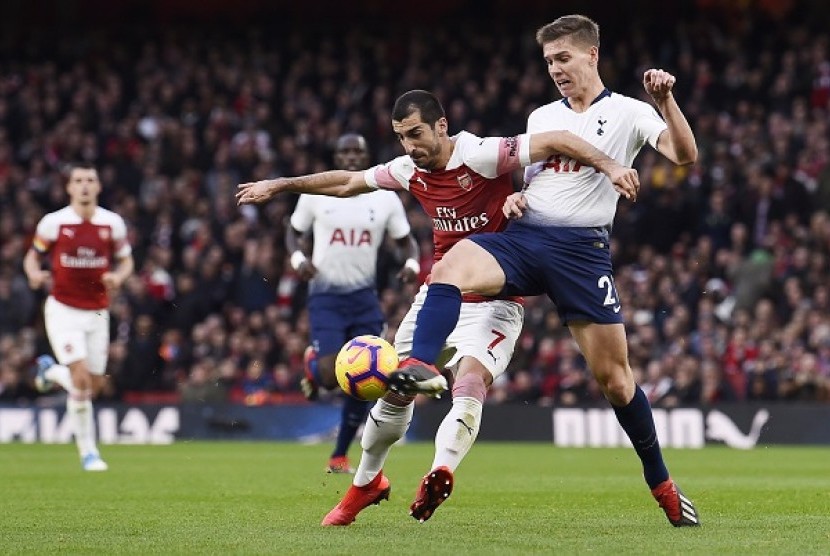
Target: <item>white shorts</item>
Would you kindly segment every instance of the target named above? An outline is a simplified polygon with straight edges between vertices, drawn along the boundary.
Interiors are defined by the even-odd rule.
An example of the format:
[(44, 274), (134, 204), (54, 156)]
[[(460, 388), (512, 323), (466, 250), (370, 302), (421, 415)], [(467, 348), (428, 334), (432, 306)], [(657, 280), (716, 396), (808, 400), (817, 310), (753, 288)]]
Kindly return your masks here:
[[(443, 366), (456, 372), (459, 361), (465, 356), (474, 357), (490, 371), (494, 379), (503, 374), (512, 357), (516, 343), (522, 330), (524, 315), (524, 306), (512, 301), (500, 300), (475, 303), (462, 303), (458, 323), (447, 340), (438, 362), (447, 361)], [(409, 310), (400, 324), (395, 337), (395, 347), (401, 359), (408, 357), (411, 352), (416, 319), (425, 299), (427, 286), (423, 285), (416, 296)]]
[(85, 359), (91, 375), (105, 375), (109, 345), (109, 313), (108, 309), (92, 310), (80, 309), (66, 305), (49, 296), (46, 301), (44, 311), (45, 325), (50, 344), (58, 362), (63, 365), (68, 365)]

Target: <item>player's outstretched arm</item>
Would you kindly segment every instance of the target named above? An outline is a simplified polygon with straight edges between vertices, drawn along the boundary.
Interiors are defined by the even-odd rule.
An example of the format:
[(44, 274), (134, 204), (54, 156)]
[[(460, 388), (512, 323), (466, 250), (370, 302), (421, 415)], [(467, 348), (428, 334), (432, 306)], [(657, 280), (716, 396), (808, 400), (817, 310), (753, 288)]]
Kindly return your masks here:
[(693, 133), (689, 124), (672, 94), (672, 90), (676, 79), (672, 74), (659, 69), (650, 69), (644, 72), (643, 83), (646, 92), (652, 97), (668, 128), (658, 137), (657, 150), (673, 162), (680, 165), (693, 164), (697, 159), (698, 151)]
[(373, 190), (366, 182), (362, 171), (334, 170), (295, 177), (284, 177), (240, 184), (236, 196), (238, 205), (247, 204), (262, 204), (272, 199), (281, 193), (290, 193), (323, 195), (337, 197), (349, 197), (368, 192)]
[(543, 161), (553, 155), (558, 154), (564, 155), (577, 161), (583, 165), (592, 167), (608, 176), (617, 192), (630, 200), (636, 200), (640, 185), (637, 171), (622, 165), (583, 139), (568, 131), (563, 130), (539, 133), (530, 135), (530, 159), (532, 163)]

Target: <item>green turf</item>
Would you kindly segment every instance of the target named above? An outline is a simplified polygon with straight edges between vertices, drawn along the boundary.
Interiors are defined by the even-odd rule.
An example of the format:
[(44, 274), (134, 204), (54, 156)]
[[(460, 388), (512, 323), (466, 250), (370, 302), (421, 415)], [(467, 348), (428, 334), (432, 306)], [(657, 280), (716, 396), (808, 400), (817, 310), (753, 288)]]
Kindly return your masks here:
[(170, 446), (106, 446), (103, 452), (112, 469), (105, 473), (82, 473), (71, 445), (2, 445), (0, 451), (0, 554), (520, 554), (830, 554), (830, 448), (759, 448), (750, 452), (718, 448), (665, 451), (672, 473), (701, 511), (702, 528), (672, 529), (645, 487), (632, 449), (559, 449), (543, 444), (477, 444), (458, 471), (455, 492), (430, 521), (420, 525), (406, 514), (417, 484), (432, 459), (432, 444), (411, 444), (394, 448), (386, 469), (393, 486), (391, 501), (367, 509), (349, 528), (321, 528), (321, 518), (338, 501), (351, 478), (321, 472), (329, 447), (278, 443), (219, 443), (185, 442)]

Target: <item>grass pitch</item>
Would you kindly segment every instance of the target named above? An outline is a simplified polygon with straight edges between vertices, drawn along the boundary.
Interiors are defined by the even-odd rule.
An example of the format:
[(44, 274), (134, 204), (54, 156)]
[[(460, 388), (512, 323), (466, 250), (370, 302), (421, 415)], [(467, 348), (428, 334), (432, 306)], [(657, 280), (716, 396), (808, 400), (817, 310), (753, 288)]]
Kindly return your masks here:
[(646, 489), (633, 449), (558, 449), (546, 444), (477, 443), (458, 471), (453, 496), (423, 525), (407, 515), (418, 481), (432, 463), (432, 444), (396, 445), (385, 469), (392, 483), (391, 500), (365, 510), (350, 528), (321, 528), (320, 519), (339, 501), (351, 478), (322, 472), (330, 447), (280, 443), (225, 443), (183, 442), (170, 446), (104, 446), (103, 453), (111, 468), (107, 473), (82, 473), (72, 445), (0, 445), (0, 553), (10, 554), (514, 554), (830, 554), (830, 448), (758, 448), (750, 452), (711, 447), (701, 450), (665, 450), (672, 474), (700, 510), (702, 528), (672, 528)]

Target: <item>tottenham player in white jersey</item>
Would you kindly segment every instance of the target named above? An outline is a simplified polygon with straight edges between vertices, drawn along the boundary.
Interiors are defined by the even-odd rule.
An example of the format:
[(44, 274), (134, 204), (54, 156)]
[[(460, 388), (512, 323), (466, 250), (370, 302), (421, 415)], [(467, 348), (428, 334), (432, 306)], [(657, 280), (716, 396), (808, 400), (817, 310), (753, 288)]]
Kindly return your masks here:
[[(105, 471), (109, 467), (101, 458), (96, 443), (92, 400), (102, 389), (109, 346), (109, 295), (120, 287), (133, 270), (134, 266), (124, 220), (114, 213), (97, 205), (101, 187), (97, 172), (93, 167), (75, 166), (70, 171), (67, 186), (69, 206), (42, 217), (37, 227), (32, 247), (24, 257), (24, 269), (33, 290), (45, 286), (51, 280), (51, 292), (45, 303), (44, 318), (48, 338), (57, 362), (49, 355), (40, 356), (35, 367), (35, 384), (41, 392), (49, 391), (55, 382), (67, 391), (67, 411), (84, 471)], [(51, 271), (42, 269), (42, 255), (49, 255)]]
[[(301, 385), (308, 400), (316, 399), (319, 387), (332, 390), (337, 387), (334, 366), (337, 353), (344, 343), (356, 336), (367, 334), (382, 336), (385, 324), (376, 289), (377, 256), (387, 234), (394, 240), (405, 261), (397, 278), (403, 282), (415, 282), (420, 272), (418, 245), (411, 233), (404, 208), (398, 195), (391, 191), (376, 191), (369, 194), (341, 199), (317, 195), (301, 195), (287, 227), (286, 243), (291, 256), (290, 263), (301, 279), (309, 281), (308, 310), (312, 345), (308, 347), (304, 358), (306, 375)], [(366, 419), (370, 403), (345, 396), (337, 439), (326, 470), (333, 473), (353, 473), (348, 458), (348, 450), (359, 428)], [(337, 169), (361, 172), (369, 166), (370, 156), (365, 137), (349, 132), (337, 139), (333, 160)], [(301, 247), (313, 241), (310, 258)]]
[[(437, 98), (427, 91), (414, 90), (398, 97), (392, 112), (392, 126), (407, 154), (363, 172), (330, 172), (240, 185), (239, 203), (262, 203), (282, 192), (296, 191), (348, 197), (377, 188), (409, 190), (432, 220), (436, 262), (457, 242), (478, 233), (501, 231), (508, 221), (501, 209), (505, 197), (513, 192), (512, 171), (560, 152), (607, 173), (615, 185), (628, 197), (635, 196), (639, 184), (636, 171), (626, 168), (569, 132), (552, 132), (514, 137), (478, 137), (465, 131), (450, 137), (444, 110)], [(422, 480), (409, 514), (424, 522), (447, 497), (453, 485), (453, 473), (472, 446), (478, 433), (486, 391), (494, 379), (505, 371), (523, 324), (523, 309), (519, 297), (470, 295), (463, 298), (461, 316), (442, 348), (446, 363), (455, 375), (452, 406), (436, 432), (433, 468)], [(405, 435), (413, 414), (414, 393), (390, 392), (371, 409), (362, 440), (363, 453), (353, 483), (339, 504), (324, 517), (323, 525), (349, 525), (364, 508), (387, 497), (391, 486), (382, 469), (392, 445)], [(426, 294), (422, 288), (394, 338), (404, 372), (408, 368), (416, 320)], [(429, 384), (421, 392), (435, 394), (445, 389), (448, 382), (433, 369), (418, 385)], [(410, 376), (399, 369), (400, 376)]]
[[(620, 301), (614, 283), (608, 238), (619, 196), (604, 175), (566, 156), (555, 155), (526, 171), (527, 184), (523, 194), (509, 197), (504, 206), (506, 215), (518, 218), (501, 234), (483, 234), (458, 243), (434, 269), (425, 303), (418, 316), (412, 354), (427, 366), (436, 360), (446, 337), (452, 332), (464, 291), (489, 295), (549, 295), (579, 345), (591, 371), (642, 461), (645, 481), (673, 526), (698, 526), (697, 511), (670, 477), (661, 453), (648, 399), (635, 383), (629, 363)], [(598, 74), (599, 54), (599, 27), (584, 15), (565, 16), (539, 29), (536, 36), (550, 75), (564, 98), (532, 111), (528, 121), (528, 133), (565, 128), (595, 146), (623, 165), (629, 165), (646, 142), (677, 165), (695, 162), (697, 151), (693, 134), (672, 93), (675, 76), (655, 68), (644, 73), (644, 86), (660, 112), (659, 116), (651, 105), (607, 90)]]

